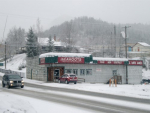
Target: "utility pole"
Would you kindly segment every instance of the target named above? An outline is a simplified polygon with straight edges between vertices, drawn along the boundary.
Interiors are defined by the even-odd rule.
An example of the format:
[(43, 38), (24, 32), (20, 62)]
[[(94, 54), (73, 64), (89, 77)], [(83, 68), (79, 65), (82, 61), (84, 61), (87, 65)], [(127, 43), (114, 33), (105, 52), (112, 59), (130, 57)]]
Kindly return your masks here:
[[(7, 15), (5, 25), (3, 33), (3, 38), (4, 40), (4, 35), (6, 27), (7, 21), (8, 16)], [(5, 42), (5, 70), (6, 68), (6, 40)]]
[(6, 68), (6, 41), (5, 43), (5, 70)]
[[(125, 47), (126, 57), (127, 59), (127, 28), (132, 27), (130, 26), (126, 26), (122, 28), (125, 28)], [(126, 65), (126, 84), (128, 84), (128, 63), (124, 64)]]
[(125, 28), (125, 47), (126, 57), (127, 59), (127, 28), (132, 27), (130, 26), (126, 26), (122, 28)]

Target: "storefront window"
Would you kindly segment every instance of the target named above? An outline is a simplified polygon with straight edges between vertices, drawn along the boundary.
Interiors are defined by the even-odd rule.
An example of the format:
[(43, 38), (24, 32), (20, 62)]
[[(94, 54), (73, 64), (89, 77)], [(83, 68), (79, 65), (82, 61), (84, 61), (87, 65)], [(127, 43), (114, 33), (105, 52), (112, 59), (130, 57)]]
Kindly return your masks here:
[(72, 70), (70, 69), (65, 69), (65, 73), (72, 73)]
[(73, 73), (77, 75), (78, 75), (78, 69), (73, 69)]
[(80, 69), (80, 75), (85, 75), (85, 69)]
[(92, 69), (86, 69), (86, 75), (92, 75)]

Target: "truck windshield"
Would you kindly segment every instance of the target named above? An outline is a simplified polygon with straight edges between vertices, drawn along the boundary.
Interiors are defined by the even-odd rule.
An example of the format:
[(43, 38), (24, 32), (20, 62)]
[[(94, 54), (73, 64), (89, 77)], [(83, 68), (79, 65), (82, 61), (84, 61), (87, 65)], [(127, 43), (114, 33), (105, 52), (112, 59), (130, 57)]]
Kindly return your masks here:
[(8, 78), (11, 79), (20, 79), (22, 78), (18, 75), (9, 75)]

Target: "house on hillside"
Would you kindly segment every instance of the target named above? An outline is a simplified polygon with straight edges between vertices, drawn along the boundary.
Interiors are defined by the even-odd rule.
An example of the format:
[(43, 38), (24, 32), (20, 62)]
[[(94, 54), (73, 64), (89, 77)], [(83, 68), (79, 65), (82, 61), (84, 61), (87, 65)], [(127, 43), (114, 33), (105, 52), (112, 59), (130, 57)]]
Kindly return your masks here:
[(144, 42), (140, 42), (136, 43), (133, 47), (133, 52), (150, 52), (150, 45)]
[[(57, 52), (61, 52), (66, 51), (68, 44), (65, 42), (60, 41), (60, 39), (56, 39), (56, 37), (55, 35), (53, 39), (52, 37), (53, 46), (54, 44), (54, 51)], [(46, 53), (47, 51), (49, 38), (48, 37), (42, 38), (38, 37), (37, 40), (37, 41), (41, 47), (41, 48), (44, 54), (45, 51)], [(75, 53), (84, 52), (87, 50), (83, 50), (85, 49), (78, 46), (73, 45), (73, 47), (71, 44), (72, 50), (71, 51)]]
[[(136, 44), (134, 43), (127, 43), (127, 50), (128, 52), (133, 51), (133, 46)], [(123, 48), (120, 50), (125, 51), (125, 44), (122, 44), (121, 48)]]
[(133, 45), (134, 47), (135, 43), (127, 43), (127, 50), (130, 51), (128, 52), (133, 51)]
[[(54, 50), (59, 52), (64, 50), (65, 46), (65, 43), (61, 42), (60, 40), (56, 40), (56, 36), (54, 36), (54, 38), (52, 40), (54, 46)], [(42, 38), (38, 37), (37, 40), (40, 45), (41, 46), (43, 51), (46, 51), (47, 50), (49, 38), (48, 37)]]
[(146, 57), (150, 55), (150, 45), (144, 42), (137, 42), (134, 46), (133, 44), (132, 50), (133, 51), (129, 52), (129, 56), (132, 57)]

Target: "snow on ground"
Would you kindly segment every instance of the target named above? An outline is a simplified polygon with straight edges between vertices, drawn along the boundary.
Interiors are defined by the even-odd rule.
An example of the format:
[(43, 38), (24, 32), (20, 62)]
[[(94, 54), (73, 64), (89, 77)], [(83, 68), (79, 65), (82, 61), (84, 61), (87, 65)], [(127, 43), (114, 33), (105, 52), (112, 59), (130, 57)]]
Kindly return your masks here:
[(24, 79), (25, 82), (36, 84), (48, 86), (57, 87), (73, 89), (89, 91), (97, 92), (102, 93), (112, 94), (116, 95), (127, 96), (133, 97), (142, 98), (150, 99), (150, 84), (144, 84), (132, 85), (122, 84), (118, 84), (116, 88), (115, 85), (113, 88), (112, 84), (110, 88), (109, 85), (110, 84), (102, 84), (98, 83), (94, 84), (88, 83), (80, 83), (74, 84), (72, 83), (68, 84), (60, 83), (62, 84), (56, 83), (46, 83), (42, 81), (31, 80), (29, 79)]
[(79, 94), (75, 94), (63, 92), (55, 91), (45, 90), (34, 88), (33, 88), (28, 87), (24, 89), (35, 91), (41, 92), (45, 92), (57, 95), (62, 95), (70, 97), (80, 98), (82, 99), (91, 100), (104, 103), (121, 106), (125, 106), (133, 108), (141, 108), (142, 105), (142, 109), (149, 110), (150, 110), (150, 109), (149, 105), (145, 104), (138, 103), (125, 101), (113, 99), (111, 99), (100, 97), (95, 97)]
[(150, 70), (147, 70), (147, 71), (144, 69), (142, 69), (143, 74), (142, 72), (142, 78), (145, 79), (150, 79)]
[(62, 113), (62, 111), (66, 112), (70, 113), (68, 112), (75, 113), (92, 113), (92, 111), (87, 111), (87, 110), (76, 107), (74, 107), (67, 105), (67, 106), (65, 105), (53, 102), (50, 102), (41, 100), (28, 97), (22, 96), (17, 95), (8, 93), (2, 92), (0, 88), (0, 101), (1, 99), (0, 106), (0, 113), (51, 113), (49, 112), (54, 113), (60, 113), (60, 112)]
[[(14, 56), (11, 60), (9, 59), (7, 60), (6, 67), (7, 70), (10, 70), (8, 69), (15, 71), (22, 72), (26, 72), (26, 70), (24, 67), (22, 70), (18, 70), (18, 67), (22, 64), (26, 63), (26, 54), (18, 54)], [(1, 68), (5, 69), (5, 66), (1, 66), (0, 68)], [(4, 62), (3, 61), (3, 63), (4, 63)]]
[[(75, 112), (82, 113), (92, 113), (92, 110), (91, 112), (84, 109), (80, 109), (76, 107), (68, 106), (53, 102), (49, 102), (31, 98), (29, 97), (20, 96), (8, 93), (2, 92), (1, 87), (0, 89), (0, 101), (1, 99), (0, 108), (0, 113), (2, 112), (9, 113), (18, 113), (16, 112), (22, 113), (26, 112), (27, 113), (46, 113), (47, 111), (51, 111), (57, 113), (62, 112), (62, 109), (64, 112), (66, 108), (68, 113), (68, 111), (69, 111), (73, 113), (77, 113)], [(27, 87), (25, 86), (22, 90), (30, 90), (39, 92), (52, 93), (50, 94), (62, 95), (67, 96), (80, 98), (85, 99), (92, 100), (104, 103), (107, 103), (120, 106), (125, 106), (133, 108), (139, 108), (143, 109), (148, 110), (150, 111), (150, 108), (148, 104), (144, 104), (131, 102), (118, 100), (114, 99), (109, 99), (100, 97), (84, 96), (86, 95), (68, 93), (64, 92), (55, 91), (39, 89), (40, 88), (35, 88)], [(77, 89), (77, 85), (81, 85), (86, 86), (87, 84), (87, 87), (84, 87), (85, 89), (82, 88), (82, 90), (86, 90), (89, 86), (89, 84), (88, 83), (82, 84), (66, 84), (50, 83), (46, 83), (34, 80), (27, 80), (33, 83), (42, 85), (46, 84), (50, 86), (54, 86), (53, 85), (58, 87), (63, 86), (61, 87), (69, 86), (66, 88), (71, 88), (76, 87)], [(107, 89), (111, 89), (113, 90), (111, 91), (116, 91), (116, 87), (108, 87), (108, 84), (106, 88)], [(96, 90), (99, 84), (98, 83), (95, 87)], [(92, 88), (91, 86), (96, 84), (92, 84), (90, 87)], [(144, 86), (145, 89), (145, 85), (141, 85)], [(150, 85), (146, 85), (149, 87)], [(101, 86), (103, 86), (104, 85), (100, 85)], [(130, 91), (129, 88), (128, 91)], [(135, 91), (136, 90), (132, 91), (135, 92)], [(71, 111), (72, 109), (73, 111), (73, 112)], [(1, 82), (0, 84), (1, 86)], [(6, 87), (5, 89), (7, 89)], [(123, 88), (119, 88), (121, 89)], [(137, 89), (139, 89), (138, 87)], [(92, 91), (91, 89), (90, 91)], [(123, 90), (119, 90), (121, 91)], [(133, 95), (135, 95), (134, 93)], [(40, 103), (42, 104), (39, 104)], [(58, 108), (60, 109), (57, 109)]]

